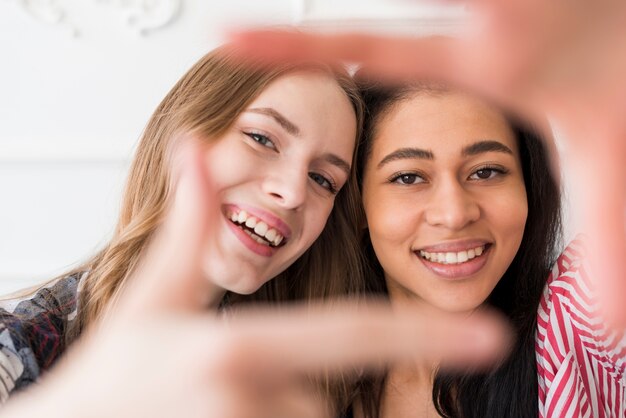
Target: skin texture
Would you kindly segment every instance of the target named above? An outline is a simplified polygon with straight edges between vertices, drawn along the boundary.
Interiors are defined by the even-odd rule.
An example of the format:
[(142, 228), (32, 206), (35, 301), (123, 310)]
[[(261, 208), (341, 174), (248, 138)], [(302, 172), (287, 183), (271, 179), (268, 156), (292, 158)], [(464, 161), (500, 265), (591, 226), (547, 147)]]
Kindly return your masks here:
[[(440, 95), (418, 94), (393, 106), (377, 125), (371, 154), (364, 168), (363, 197), (371, 241), (384, 271), (391, 299), (395, 303), (415, 299), (450, 312), (470, 312), (484, 302), (511, 263), (521, 243), (528, 210), (521, 164), (515, 137), (504, 117), (486, 104), (474, 98), (459, 93), (448, 93)], [(424, 260), (419, 250), (437, 253), (465, 251), (488, 245), (484, 254), (461, 264), (446, 264)], [(488, 149), (467, 156), (463, 150), (480, 143), (492, 146), (496, 143), (503, 149)], [(408, 149), (423, 152), (406, 155)], [(426, 158), (424, 152), (430, 153), (433, 158)], [(405, 150), (400, 156), (397, 150)]]
[(341, 59), (362, 64), (383, 80), (396, 82), (430, 78), (471, 89), (543, 126), (546, 114), (563, 135), (570, 160), (565, 176), (582, 177), (576, 190), (584, 218), (583, 230), (587, 234), (596, 282), (609, 325), (620, 329), (626, 326), (626, 308), (621, 299), (626, 292), (626, 281), (623, 276), (626, 266), (626, 123), (623, 114), (626, 104), (626, 84), (622, 81), (626, 70), (626, 49), (621, 47), (626, 36), (626, 3), (620, 0), (545, 1), (537, 0), (480, 0), (471, 4), (475, 14), (467, 34), (456, 39), (382, 37), (365, 34), (321, 35), (262, 30), (235, 33), (232, 37), (243, 57), (272, 63), (277, 61), (314, 59), (329, 60)]
[(3, 416), (12, 418), (42, 416), (74, 418), (83, 417), (126, 417), (149, 416), (159, 418), (184, 416), (193, 418), (316, 417), (327, 416), (316, 395), (302, 384), (304, 374), (324, 370), (352, 370), (356, 367), (379, 367), (385, 362), (410, 362), (416, 359), (437, 359), (450, 366), (487, 366), (504, 355), (511, 341), (507, 327), (497, 316), (481, 313), (465, 318), (414, 306), (391, 310), (375, 302), (365, 306), (353, 303), (285, 308), (279, 312), (258, 309), (228, 316), (227, 321), (208, 312), (197, 290), (205, 281), (203, 270), (204, 254), (203, 246), (217, 219), (207, 215), (219, 212), (214, 189), (207, 179), (203, 153), (194, 141), (187, 141), (181, 151), (175, 199), (163, 225), (149, 247), (129, 286), (109, 315), (81, 338), (54, 369), (37, 385), (13, 398), (3, 409)]
[[(253, 292), (266, 282), (284, 270), (309, 248), (322, 231), (333, 207), (336, 192), (347, 182), (355, 144), (356, 118), (350, 102), (337, 83), (323, 73), (303, 72), (284, 75), (274, 81), (247, 107), (223, 136), (206, 147), (204, 159), (207, 167), (207, 176), (216, 194), (215, 202), (220, 208), (213, 230), (206, 244), (205, 273), (210, 282), (223, 292), (215, 291), (212, 300), (220, 300), (224, 290), (245, 294)], [(242, 211), (256, 214), (257, 218), (287, 236), (278, 248), (258, 246), (230, 220), (231, 213)], [(291, 126), (281, 124), (284, 118)]]

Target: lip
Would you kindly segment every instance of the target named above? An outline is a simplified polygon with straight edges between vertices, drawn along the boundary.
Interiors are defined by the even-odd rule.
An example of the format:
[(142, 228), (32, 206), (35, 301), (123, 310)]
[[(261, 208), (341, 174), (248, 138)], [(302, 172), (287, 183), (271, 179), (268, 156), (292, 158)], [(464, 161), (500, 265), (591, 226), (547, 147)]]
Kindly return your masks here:
[[(489, 245), (482, 254), (481, 256), (472, 259), (460, 264), (442, 264), (429, 261), (419, 255), (419, 250), (414, 251), (414, 254), (423, 264), (427, 268), (435, 274), (445, 279), (458, 280), (467, 278), (479, 272), (486, 264), (490, 256), (493, 245)], [(458, 247), (452, 246), (447, 250), (443, 250), (441, 246), (427, 248), (436, 248), (438, 252), (446, 252), (461, 251), (479, 246), (485, 244), (479, 244), (474, 247)]]
[(270, 227), (276, 229), (287, 241), (291, 236), (291, 230), (287, 224), (278, 217), (265, 210), (243, 204), (229, 204), (224, 206), (224, 214), (228, 213), (228, 211), (237, 211), (244, 210), (265, 223)]
[(229, 204), (223, 206), (223, 215), (227, 225), (237, 238), (251, 251), (256, 254), (266, 257), (271, 257), (282, 247), (273, 247), (261, 244), (257, 242), (240, 227), (232, 222), (227, 215), (230, 211), (237, 211), (244, 210), (265, 223), (270, 227), (276, 229), (284, 238), (285, 242), (289, 239), (291, 232), (290, 228), (282, 220), (268, 212), (248, 205), (239, 205)]
[(272, 247), (265, 245), (260, 244), (253, 239), (241, 228), (233, 223), (233, 222), (226, 218), (226, 222), (228, 226), (235, 235), (248, 249), (257, 254), (266, 257), (271, 257), (279, 248)]

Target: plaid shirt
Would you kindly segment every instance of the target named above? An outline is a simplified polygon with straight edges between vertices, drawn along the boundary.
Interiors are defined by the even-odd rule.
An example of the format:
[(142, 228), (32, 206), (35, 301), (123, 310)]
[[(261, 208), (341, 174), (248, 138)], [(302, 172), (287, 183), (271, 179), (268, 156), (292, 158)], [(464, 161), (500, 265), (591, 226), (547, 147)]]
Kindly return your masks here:
[(78, 284), (83, 275), (75, 274), (58, 279), (25, 298), (0, 301), (0, 402), (4, 403), (13, 391), (18, 391), (36, 381), (41, 374), (51, 367), (64, 351), (68, 343), (67, 331), (77, 312), (77, 304)]

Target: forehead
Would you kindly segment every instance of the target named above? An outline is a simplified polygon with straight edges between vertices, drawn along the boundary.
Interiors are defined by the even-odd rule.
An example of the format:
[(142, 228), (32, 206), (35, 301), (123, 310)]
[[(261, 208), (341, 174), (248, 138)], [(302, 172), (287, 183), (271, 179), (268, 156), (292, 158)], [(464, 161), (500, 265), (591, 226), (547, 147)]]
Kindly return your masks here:
[(344, 105), (351, 109), (352, 104), (338, 82), (331, 74), (318, 70), (303, 70), (286, 73), (271, 81), (252, 102), (249, 107), (253, 107), (260, 104), (274, 106), (285, 112), (290, 111), (296, 113), (301, 110), (308, 110), (312, 113), (327, 111), (328, 106), (324, 106), (324, 102), (335, 106)]
[(423, 94), (416, 94), (395, 104), (383, 115), (376, 128), (373, 153), (386, 153), (397, 148), (414, 147), (432, 151), (435, 156), (460, 156), (462, 148), (480, 140), (496, 140), (508, 146), (517, 155), (518, 151), (515, 136), (504, 115), (492, 106), (477, 98), (460, 93), (451, 93)]
[(322, 71), (309, 70), (288, 73), (277, 78), (270, 83), (248, 107), (248, 109), (261, 108), (273, 108), (297, 127), (303, 140), (314, 139), (321, 149), (350, 154), (355, 146), (356, 130), (356, 118), (352, 103), (333, 75)]

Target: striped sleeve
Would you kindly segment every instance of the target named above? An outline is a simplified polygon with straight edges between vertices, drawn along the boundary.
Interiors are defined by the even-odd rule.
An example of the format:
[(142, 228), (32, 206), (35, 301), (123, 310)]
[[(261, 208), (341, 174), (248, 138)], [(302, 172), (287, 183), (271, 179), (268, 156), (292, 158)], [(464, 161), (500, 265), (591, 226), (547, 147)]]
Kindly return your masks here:
[(626, 380), (625, 376), (626, 338), (623, 332), (608, 331), (604, 326), (584, 255), (584, 247), (579, 239), (570, 244), (559, 258), (551, 273), (539, 306), (536, 345), (538, 376), (540, 417), (626, 417)]

